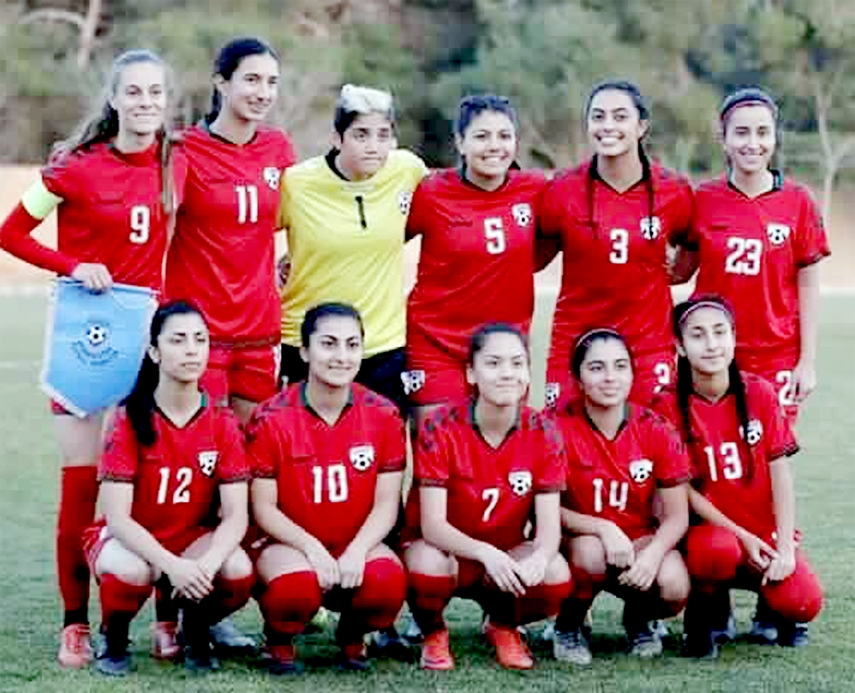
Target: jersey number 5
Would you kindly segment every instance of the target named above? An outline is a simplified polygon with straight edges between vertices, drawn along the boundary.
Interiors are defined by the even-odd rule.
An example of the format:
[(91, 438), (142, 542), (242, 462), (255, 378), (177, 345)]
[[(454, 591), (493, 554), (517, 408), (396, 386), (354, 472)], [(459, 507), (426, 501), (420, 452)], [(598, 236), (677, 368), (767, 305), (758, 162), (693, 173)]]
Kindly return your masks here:
[(149, 239), (150, 235), (150, 211), (148, 207), (144, 205), (138, 205), (131, 208), (130, 213), (130, 222), (131, 232), (129, 235), (129, 239), (132, 243), (141, 245), (146, 243)]
[(506, 239), (502, 219), (498, 217), (485, 219), (484, 224), (484, 230), (487, 252), (491, 254), (502, 254), (506, 249)]

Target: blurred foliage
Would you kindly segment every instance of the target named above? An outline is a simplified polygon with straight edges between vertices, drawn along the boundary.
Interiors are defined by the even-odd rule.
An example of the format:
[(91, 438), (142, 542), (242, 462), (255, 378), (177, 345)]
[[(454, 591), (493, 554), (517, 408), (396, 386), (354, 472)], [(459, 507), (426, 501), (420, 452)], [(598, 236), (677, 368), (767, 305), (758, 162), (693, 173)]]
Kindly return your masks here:
[(433, 165), (449, 164), (454, 158), (451, 127), (458, 98), (472, 92), (497, 92), (513, 98), (521, 118), (522, 162), (533, 165), (562, 166), (585, 154), (584, 107), (591, 86), (601, 79), (617, 77), (635, 80), (649, 100), (653, 116), (650, 146), (655, 155), (673, 166), (698, 172), (721, 167), (716, 107), (726, 92), (751, 83), (768, 87), (779, 97), (787, 130), (785, 164), (815, 171), (818, 179), (848, 165), (848, 141), (855, 134), (855, 24), (855, 3), (850, 0), (242, 0), (116, 0), (106, 3), (90, 67), (81, 73), (75, 61), (79, 32), (73, 24), (53, 21), (24, 21), (34, 9), (57, 8), (85, 15), (89, 0), (0, 0), (0, 157), (6, 160), (41, 161), (53, 138), (66, 134), (95, 98), (112, 57), (123, 49), (142, 45), (162, 52), (178, 77), (177, 121), (191, 123), (205, 112), (210, 96), (210, 65), (219, 46), (236, 35), (259, 35), (275, 45), (284, 58), (278, 121), (293, 133), (303, 156), (321, 152), (327, 145), (333, 105), (339, 85), (348, 81), (390, 88), (397, 97), (400, 142), (423, 152)]

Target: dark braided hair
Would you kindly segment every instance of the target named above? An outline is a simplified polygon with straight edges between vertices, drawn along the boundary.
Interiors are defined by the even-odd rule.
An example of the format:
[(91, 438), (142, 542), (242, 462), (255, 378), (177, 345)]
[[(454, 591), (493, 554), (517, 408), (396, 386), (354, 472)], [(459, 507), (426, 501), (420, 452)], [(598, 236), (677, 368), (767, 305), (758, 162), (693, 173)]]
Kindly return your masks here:
[[(632, 101), (640, 120), (649, 121), (650, 117), (650, 111), (643, 96), (638, 88), (634, 83), (624, 80), (609, 80), (598, 83), (592, 90), (585, 105), (585, 119), (587, 123), (594, 98), (603, 91), (619, 91), (627, 95)], [(591, 160), (586, 179), (586, 190), (588, 214), (588, 222), (597, 237), (598, 229), (595, 208), (595, 188), (594, 183), (598, 175), (598, 159), (596, 153)], [(655, 193), (650, 160), (640, 139), (638, 145), (638, 154), (642, 167), (642, 179), (645, 185), (648, 201), (648, 218), (653, 219), (655, 208)]]
[[(154, 394), (159, 382), (159, 368), (147, 352), (146, 353), (134, 386), (131, 392), (122, 403), (125, 407), (129, 419), (139, 444), (145, 447), (153, 445), (156, 441), (153, 419), (155, 404)], [(158, 339), (167, 321), (173, 316), (194, 314), (205, 320), (198, 308), (184, 301), (175, 301), (161, 305), (155, 313), (150, 328), (150, 346), (157, 346)]]
[[(747, 439), (750, 420), (745, 383), (735, 358), (728, 364), (728, 388), (726, 395), (734, 396), (737, 415), (748, 452), (748, 458), (746, 467), (745, 482), (750, 483), (754, 475), (753, 450)], [(685, 355), (679, 355), (677, 365), (676, 394), (684, 440), (688, 443), (695, 442), (690, 413), (690, 397), (694, 392), (691, 364)], [(683, 343), (683, 327), (688, 316), (697, 309), (708, 307), (717, 309), (724, 313), (733, 327), (734, 314), (730, 305), (726, 300), (716, 295), (694, 297), (675, 306), (673, 313), (673, 333), (678, 342)]]
[[(256, 55), (270, 55), (278, 63), (280, 59), (276, 51), (267, 44), (256, 38), (236, 38), (221, 48), (214, 62), (213, 69), (213, 76), (220, 76), (226, 81), (230, 81), (234, 73), (245, 58)], [(211, 104), (209, 111), (204, 118), (205, 123), (210, 124), (214, 122), (222, 109), (222, 96), (215, 86), (212, 91)]]

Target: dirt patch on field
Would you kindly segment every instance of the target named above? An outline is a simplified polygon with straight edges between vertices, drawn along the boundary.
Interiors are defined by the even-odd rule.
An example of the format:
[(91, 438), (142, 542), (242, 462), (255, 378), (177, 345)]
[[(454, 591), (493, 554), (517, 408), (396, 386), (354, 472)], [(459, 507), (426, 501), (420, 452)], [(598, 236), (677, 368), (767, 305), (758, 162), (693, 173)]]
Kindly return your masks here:
[[(823, 285), (830, 287), (855, 287), (855, 230), (852, 225), (855, 218), (855, 189), (840, 189), (836, 195), (829, 231), (833, 253), (831, 258), (823, 264)], [(38, 169), (31, 167), (1, 167), (0, 172), (0, 217), (4, 218), (12, 210), (22, 194), (38, 175)], [(0, 251), (0, 285), (23, 285), (44, 283), (52, 274), (31, 267)], [(35, 236), (49, 244), (54, 244), (56, 237), (55, 214), (51, 216), (37, 231)], [(539, 277), (539, 286), (547, 286), (557, 283), (559, 274), (557, 264)], [(408, 249), (407, 256), (408, 283), (412, 283), (417, 255), (416, 248)]]

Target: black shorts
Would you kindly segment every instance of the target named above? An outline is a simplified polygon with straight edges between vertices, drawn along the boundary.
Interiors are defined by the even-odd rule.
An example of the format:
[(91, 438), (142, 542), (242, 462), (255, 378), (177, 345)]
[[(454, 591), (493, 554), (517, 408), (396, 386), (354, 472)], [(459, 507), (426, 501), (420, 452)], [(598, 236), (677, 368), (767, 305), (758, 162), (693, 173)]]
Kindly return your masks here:
[[(355, 381), (391, 400), (397, 406), (405, 418), (407, 414), (407, 398), (403, 388), (402, 374), (406, 369), (406, 361), (404, 347), (377, 354), (363, 360)], [(308, 379), (308, 366), (301, 358), (299, 348), (282, 343), (281, 355), (280, 386), (286, 382), (293, 383)]]

